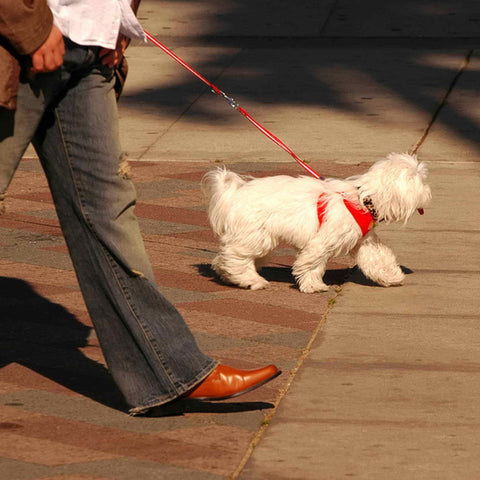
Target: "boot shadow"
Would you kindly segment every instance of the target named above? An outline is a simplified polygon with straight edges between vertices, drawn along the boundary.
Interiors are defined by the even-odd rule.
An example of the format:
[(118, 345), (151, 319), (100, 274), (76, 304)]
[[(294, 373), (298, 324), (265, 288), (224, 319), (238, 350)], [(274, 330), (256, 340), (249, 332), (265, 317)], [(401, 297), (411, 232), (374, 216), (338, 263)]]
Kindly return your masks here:
[(191, 399), (178, 400), (155, 408), (148, 412), (146, 416), (153, 417), (181, 416), (188, 413), (200, 413), (223, 414), (245, 412), (270, 409), (274, 408), (273, 403), (254, 401), (249, 402), (227, 401), (223, 402), (207, 401), (203, 401)]

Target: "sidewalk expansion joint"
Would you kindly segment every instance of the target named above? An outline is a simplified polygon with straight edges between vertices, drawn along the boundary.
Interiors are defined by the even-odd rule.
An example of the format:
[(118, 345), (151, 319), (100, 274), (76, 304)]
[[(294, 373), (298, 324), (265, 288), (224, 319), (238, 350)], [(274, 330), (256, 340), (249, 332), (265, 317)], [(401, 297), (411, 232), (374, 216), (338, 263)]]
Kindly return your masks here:
[[(207, 86), (205, 86), (201, 91), (195, 98), (180, 114), (165, 130), (156, 137), (146, 149), (142, 152), (138, 158), (138, 160), (142, 160), (144, 156), (148, 154), (156, 143), (160, 141), (165, 135), (167, 135), (176, 124), (183, 119), (194, 106), (207, 92), (216, 93)], [(227, 63), (213, 79), (213, 83), (216, 84), (218, 79), (220, 79), (230, 66), (231, 67), (244, 50), (243, 48), (240, 48), (231, 58)]]

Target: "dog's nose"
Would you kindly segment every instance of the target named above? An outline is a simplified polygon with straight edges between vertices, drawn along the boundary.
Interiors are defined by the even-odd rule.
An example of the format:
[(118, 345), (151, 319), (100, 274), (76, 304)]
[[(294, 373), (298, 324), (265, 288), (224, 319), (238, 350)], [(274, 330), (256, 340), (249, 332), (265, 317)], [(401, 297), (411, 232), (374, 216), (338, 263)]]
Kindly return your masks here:
[(417, 209), (419, 214), (422, 215), (424, 214), (424, 210), (423, 208), (419, 208)]

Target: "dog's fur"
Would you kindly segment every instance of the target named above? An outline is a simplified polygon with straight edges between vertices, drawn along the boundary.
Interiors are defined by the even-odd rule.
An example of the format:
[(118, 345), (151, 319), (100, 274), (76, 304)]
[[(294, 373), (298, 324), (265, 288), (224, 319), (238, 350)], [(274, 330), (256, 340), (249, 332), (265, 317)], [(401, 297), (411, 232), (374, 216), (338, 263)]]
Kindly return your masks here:
[[(262, 178), (242, 177), (221, 167), (206, 174), (203, 181), (203, 187), (209, 199), (209, 219), (214, 232), (220, 238), (221, 247), (212, 264), (213, 269), (226, 282), (254, 290), (267, 287), (268, 282), (257, 273), (271, 251), (277, 247), (280, 241), (286, 241), (299, 252), (293, 266), (293, 274), (302, 292), (310, 293), (328, 290), (327, 285), (322, 281), (329, 258), (351, 254), (366, 277), (385, 287), (402, 283), (404, 275), (392, 251), (381, 242), (372, 229), (363, 237), (360, 227), (345, 206), (344, 198), (364, 208), (364, 201), (378, 221), (387, 224), (393, 222), (406, 222), (418, 208), (421, 213), (431, 197), (430, 187), (426, 184), (427, 169), (425, 163), (418, 163), (416, 156), (392, 153), (386, 158), (375, 163), (366, 173), (343, 180), (332, 178), (323, 180), (302, 176), (296, 178), (284, 175)], [(321, 194), (327, 202), (324, 216), (320, 225), (316, 206)]]

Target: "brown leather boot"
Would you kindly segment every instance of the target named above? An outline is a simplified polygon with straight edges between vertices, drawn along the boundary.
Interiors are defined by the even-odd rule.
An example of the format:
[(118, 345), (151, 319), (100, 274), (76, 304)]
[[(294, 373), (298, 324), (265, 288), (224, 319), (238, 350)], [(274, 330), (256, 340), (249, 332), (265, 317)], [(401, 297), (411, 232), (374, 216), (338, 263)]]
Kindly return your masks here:
[(219, 364), (208, 377), (182, 397), (184, 398), (202, 400), (223, 400), (241, 395), (261, 386), (281, 374), (281, 372), (275, 365), (270, 365), (259, 369), (251, 370), (241, 370)]

